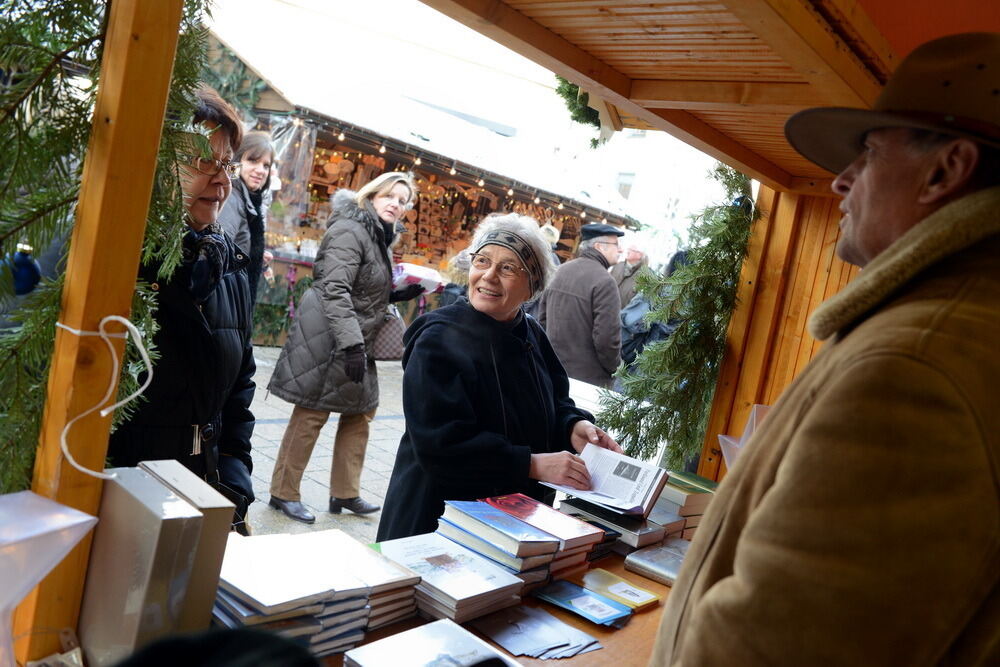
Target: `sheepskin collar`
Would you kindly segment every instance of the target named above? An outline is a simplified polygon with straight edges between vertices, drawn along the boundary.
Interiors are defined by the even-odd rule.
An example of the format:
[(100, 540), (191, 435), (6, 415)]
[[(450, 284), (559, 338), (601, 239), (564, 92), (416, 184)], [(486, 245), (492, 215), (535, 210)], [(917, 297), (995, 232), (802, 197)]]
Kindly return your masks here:
[(817, 340), (824, 340), (861, 318), (922, 271), (935, 263), (984, 239), (1000, 232), (1000, 186), (976, 192), (946, 205), (911, 228), (865, 267), (854, 281), (819, 306), (809, 319), (809, 331)]

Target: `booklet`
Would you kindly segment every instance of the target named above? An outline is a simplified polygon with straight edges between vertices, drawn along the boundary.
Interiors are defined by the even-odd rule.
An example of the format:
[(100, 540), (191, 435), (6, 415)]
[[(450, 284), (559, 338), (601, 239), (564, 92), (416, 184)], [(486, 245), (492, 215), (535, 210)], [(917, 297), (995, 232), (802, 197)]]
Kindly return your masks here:
[(620, 513), (648, 515), (656, 501), (667, 479), (667, 472), (658, 466), (587, 443), (581, 455), (591, 477), (592, 489), (585, 491), (565, 486), (542, 482), (547, 486)]
[(625, 605), (583, 588), (566, 580), (559, 580), (533, 592), (534, 596), (582, 616), (595, 623), (621, 627), (632, 614), (632, 609)]

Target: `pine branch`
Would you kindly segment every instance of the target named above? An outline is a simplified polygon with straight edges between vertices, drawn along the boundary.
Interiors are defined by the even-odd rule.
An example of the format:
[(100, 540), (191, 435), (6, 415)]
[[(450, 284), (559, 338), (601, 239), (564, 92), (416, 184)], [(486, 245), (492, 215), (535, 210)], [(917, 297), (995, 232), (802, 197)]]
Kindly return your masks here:
[(42, 81), (46, 80), (49, 74), (56, 66), (62, 64), (65, 57), (79, 49), (103, 39), (104, 35), (98, 34), (81, 40), (68, 47), (54, 56), (46, 67), (42, 69), (31, 84), (25, 87), (25, 91), (20, 96), (16, 98), (6, 107), (0, 111), (0, 123), (2, 123), (17, 110), (20, 106), (37, 88)]

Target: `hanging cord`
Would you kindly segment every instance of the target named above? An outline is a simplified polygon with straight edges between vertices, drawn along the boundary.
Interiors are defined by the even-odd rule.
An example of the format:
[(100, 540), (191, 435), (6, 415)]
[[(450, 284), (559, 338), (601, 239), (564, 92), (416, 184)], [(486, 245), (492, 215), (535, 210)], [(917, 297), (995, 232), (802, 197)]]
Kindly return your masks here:
[[(109, 315), (101, 319), (98, 332), (76, 330), (58, 321), (55, 325), (77, 336), (100, 336), (107, 346), (111, 356), (113, 365), (107, 390), (100, 402), (70, 420), (65, 426), (60, 436), (61, 450), (67, 461), (80, 472), (96, 478), (106, 480), (114, 478), (114, 475), (93, 471), (82, 466), (75, 460), (68, 448), (67, 434), (75, 422), (99, 409), (101, 417), (106, 417), (118, 408), (142, 394), (151, 382), (153, 375), (152, 365), (137, 328), (126, 318), (115, 315)], [(101, 409), (112, 397), (116, 385), (115, 381), (119, 372), (119, 360), (110, 338), (127, 338), (130, 333), (146, 367), (147, 378), (139, 389), (127, 397), (112, 405)], [(110, 333), (106, 331), (107, 322), (120, 322), (128, 332)]]

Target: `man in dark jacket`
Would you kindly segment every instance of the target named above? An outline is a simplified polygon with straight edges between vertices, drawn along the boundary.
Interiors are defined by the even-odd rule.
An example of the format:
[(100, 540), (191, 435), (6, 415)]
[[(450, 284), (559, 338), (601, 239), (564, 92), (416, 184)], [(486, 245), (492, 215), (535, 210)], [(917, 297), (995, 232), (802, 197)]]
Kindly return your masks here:
[(648, 259), (646, 254), (639, 245), (638, 241), (634, 241), (627, 247), (625, 261), (613, 264), (610, 271), (612, 277), (618, 286), (622, 307), (627, 306), (637, 294), (636, 278), (640, 270), (648, 264)]
[(552, 281), (542, 294), (537, 315), (568, 375), (573, 378), (599, 386), (610, 387), (613, 373), (620, 362), (620, 326), (619, 317), (622, 305), (616, 284), (607, 269), (617, 262), (620, 251), (619, 238), (624, 235), (623, 231), (610, 225), (593, 223), (581, 227), (581, 241), (578, 257), (559, 267)]

